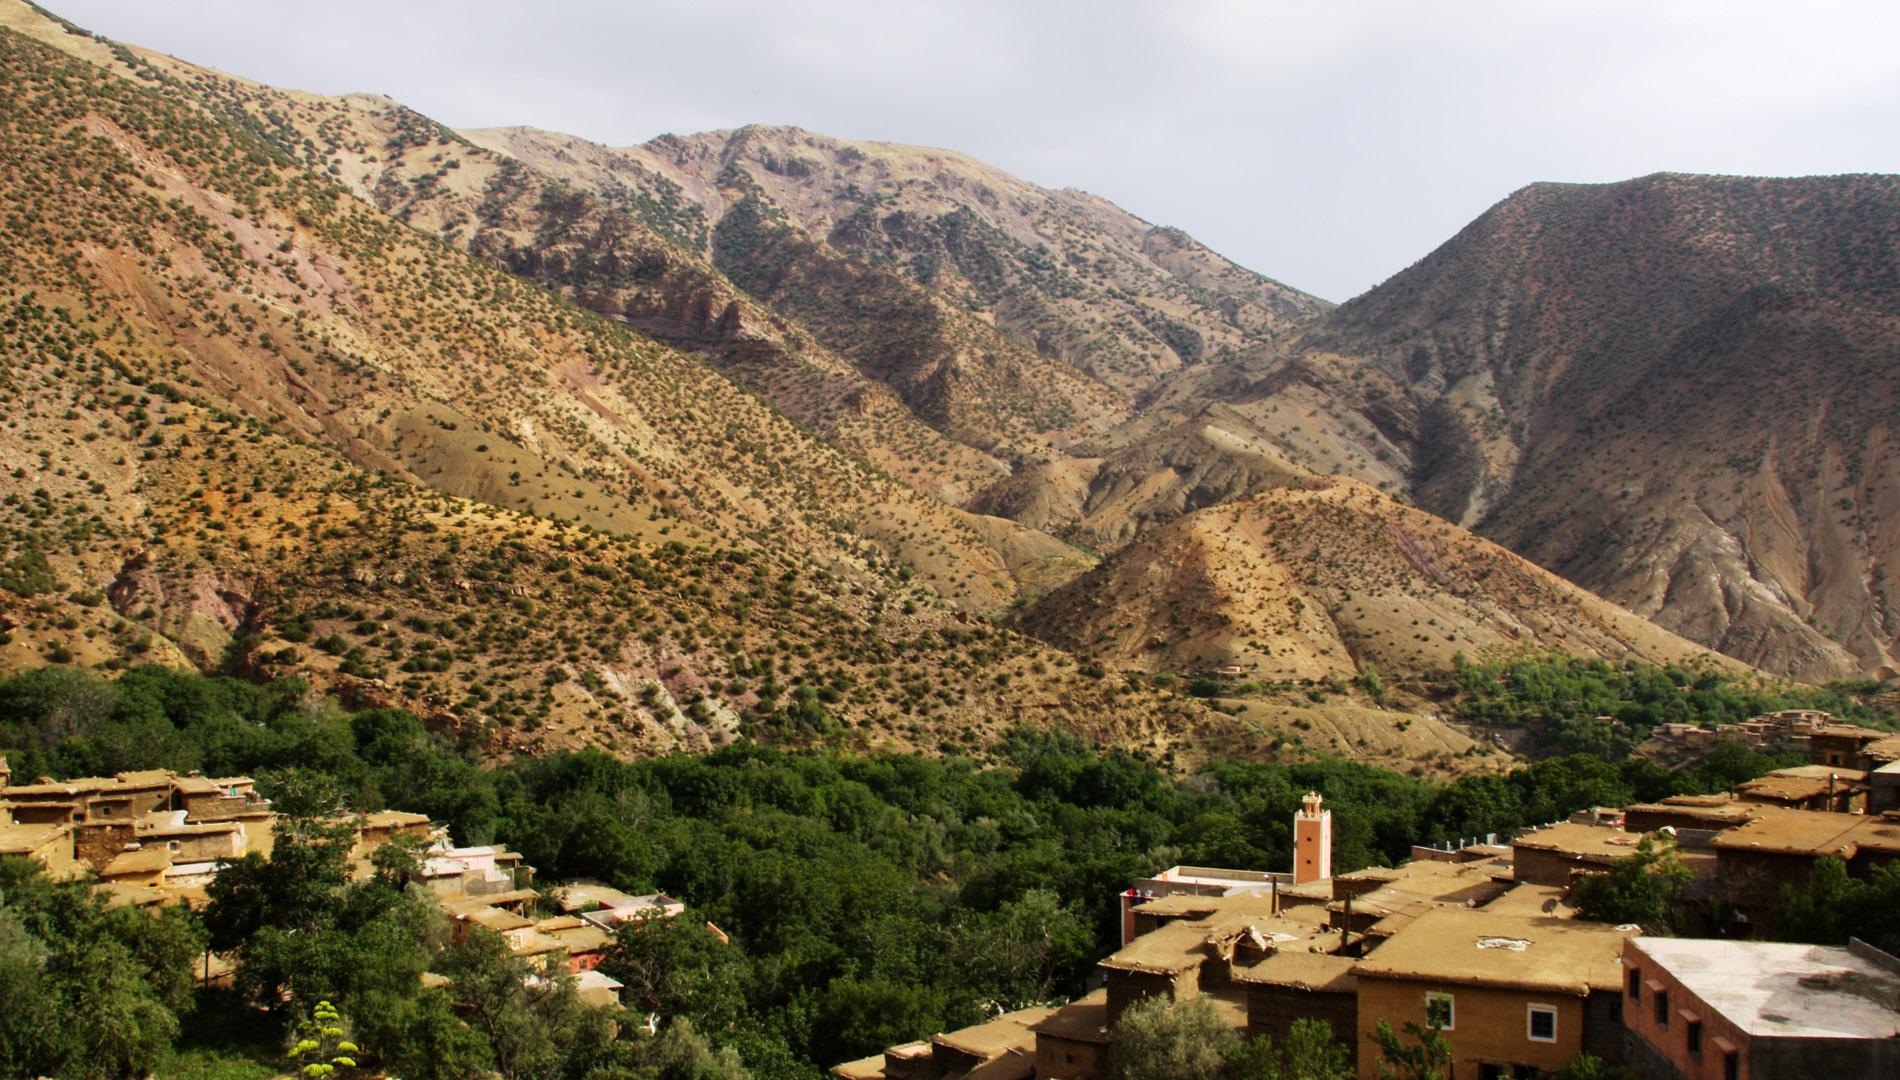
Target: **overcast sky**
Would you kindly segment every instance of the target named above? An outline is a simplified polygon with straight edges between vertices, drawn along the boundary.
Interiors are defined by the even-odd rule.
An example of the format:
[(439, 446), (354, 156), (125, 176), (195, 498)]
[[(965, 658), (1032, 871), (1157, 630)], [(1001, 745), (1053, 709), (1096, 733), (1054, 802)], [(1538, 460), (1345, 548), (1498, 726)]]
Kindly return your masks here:
[(379, 91), (454, 127), (535, 125), (622, 146), (655, 136), (766, 121), (833, 134), (961, 149), (1045, 186), (1087, 188), (1154, 222), (1179, 226), (1246, 266), (1331, 299), (1344, 301), (1405, 267), (1510, 191), (1535, 180), (1605, 181), (1665, 170), (1782, 175), (1900, 170), (1900, 3), (1721, 0), (1300, 0), (725, 0), (722, 4), (463, 0), (40, 0), (85, 28), (269, 83), (326, 93)]

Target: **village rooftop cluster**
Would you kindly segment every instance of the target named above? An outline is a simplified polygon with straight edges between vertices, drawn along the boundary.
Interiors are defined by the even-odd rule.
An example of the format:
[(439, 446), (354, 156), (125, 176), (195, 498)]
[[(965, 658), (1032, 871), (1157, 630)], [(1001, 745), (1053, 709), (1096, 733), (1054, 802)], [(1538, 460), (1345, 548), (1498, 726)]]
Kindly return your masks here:
[[(6, 760), (0, 757), (0, 854), (32, 858), (56, 880), (94, 877), (108, 904), (149, 907), (178, 901), (199, 908), (209, 901), (206, 887), (229, 861), (248, 854), (270, 857), (278, 821), (276, 813), (249, 777), (210, 778), (155, 769), (101, 777), (14, 784)], [(393, 810), (350, 815), (337, 823), (351, 830), (351, 865), (359, 876), (371, 872), (370, 853), (402, 838), (421, 848), (413, 879), (430, 890), (448, 916), (458, 941), (477, 928), (499, 934), (513, 956), (526, 960), (539, 976), (570, 975), (582, 1000), (602, 1006), (618, 1003), (621, 984), (595, 969), (620, 925), (678, 916), (685, 905), (666, 894), (631, 895), (597, 882), (571, 882), (548, 891), (560, 914), (535, 917), (528, 914), (544, 897), (532, 887), (534, 871), (517, 853), (496, 845), (457, 847), (424, 815)], [(228, 978), (233, 968), (224, 958), (208, 957), (197, 976), (214, 984)]]
[[(1775, 1078), (1900, 1076), (1900, 960), (1861, 942), (1835, 947), (1774, 943), (1774, 909), (1782, 887), (1800, 884), (1821, 857), (1840, 856), (1855, 876), (1900, 858), (1900, 736), (1800, 715), (1811, 764), (1774, 772), (1720, 796), (1687, 796), (1623, 808), (1595, 808), (1505, 842), (1418, 848), (1403, 866), (1331, 874), (1331, 813), (1314, 793), (1296, 814), (1293, 873), (1181, 866), (1133, 883), (1123, 895), (1123, 947), (1099, 962), (1094, 992), (1063, 1006), (1023, 1010), (833, 1068), (841, 1080), (1107, 1080), (1115, 1025), (1131, 1005), (1148, 998), (1207, 1001), (1237, 1032), (1283, 1040), (1296, 1020), (1323, 1019), (1350, 1051), (1359, 1077), (1377, 1079), (1383, 1059), (1373, 1036), (1378, 1024), (1438, 1026), (1453, 1046), (1453, 1077), (1513, 1080), (1553, 1074), (1585, 1052), (1655, 1080), (1771, 1080)], [(1632, 854), (1646, 833), (1673, 844), (1693, 873), (1692, 895), (1725, 902), (1728, 938), (1664, 938), (1580, 918), (1571, 895), (1576, 881)], [(1759, 724), (1778, 729), (1793, 717), (1767, 717)]]

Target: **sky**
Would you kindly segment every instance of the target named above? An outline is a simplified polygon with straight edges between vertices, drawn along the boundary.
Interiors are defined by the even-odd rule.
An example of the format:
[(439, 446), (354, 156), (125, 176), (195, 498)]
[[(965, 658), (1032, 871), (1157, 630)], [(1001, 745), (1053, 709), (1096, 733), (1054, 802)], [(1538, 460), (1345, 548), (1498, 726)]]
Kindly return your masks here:
[(481, 0), (40, 0), (86, 29), (272, 84), (324, 93), (380, 92), (453, 127), (532, 125), (622, 146), (660, 135), (772, 122), (843, 136), (959, 149), (1046, 187), (1082, 187), (1158, 224), (1175, 225), (1251, 269), (1340, 302), (1402, 270), (1515, 189), (1536, 181), (1605, 182), (1662, 171), (1787, 175), (1900, 171), (1900, 3), (1827, 0), (1132, 0), (728, 0), (715, 4), (550, 0), (528, 3)]

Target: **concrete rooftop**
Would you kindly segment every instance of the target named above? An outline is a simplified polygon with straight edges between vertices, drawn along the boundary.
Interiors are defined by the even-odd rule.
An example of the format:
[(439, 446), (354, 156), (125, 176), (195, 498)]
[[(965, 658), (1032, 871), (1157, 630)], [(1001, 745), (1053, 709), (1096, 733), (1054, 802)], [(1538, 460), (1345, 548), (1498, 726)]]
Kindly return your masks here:
[(1644, 937), (1631, 943), (1723, 1016), (1755, 1037), (1861, 1038), (1882, 1039), (1900, 1035), (1900, 974), (1846, 948), (1767, 942), (1656, 938)]

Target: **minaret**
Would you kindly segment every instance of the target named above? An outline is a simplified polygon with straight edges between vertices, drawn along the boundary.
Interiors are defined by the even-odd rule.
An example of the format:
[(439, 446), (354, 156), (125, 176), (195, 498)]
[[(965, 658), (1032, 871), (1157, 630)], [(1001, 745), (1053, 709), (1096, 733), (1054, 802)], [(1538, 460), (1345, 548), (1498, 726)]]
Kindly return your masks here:
[(1317, 792), (1310, 792), (1302, 799), (1302, 808), (1295, 814), (1294, 833), (1294, 858), (1293, 877), (1295, 885), (1328, 879), (1331, 875), (1331, 811), (1321, 809), (1322, 798)]

